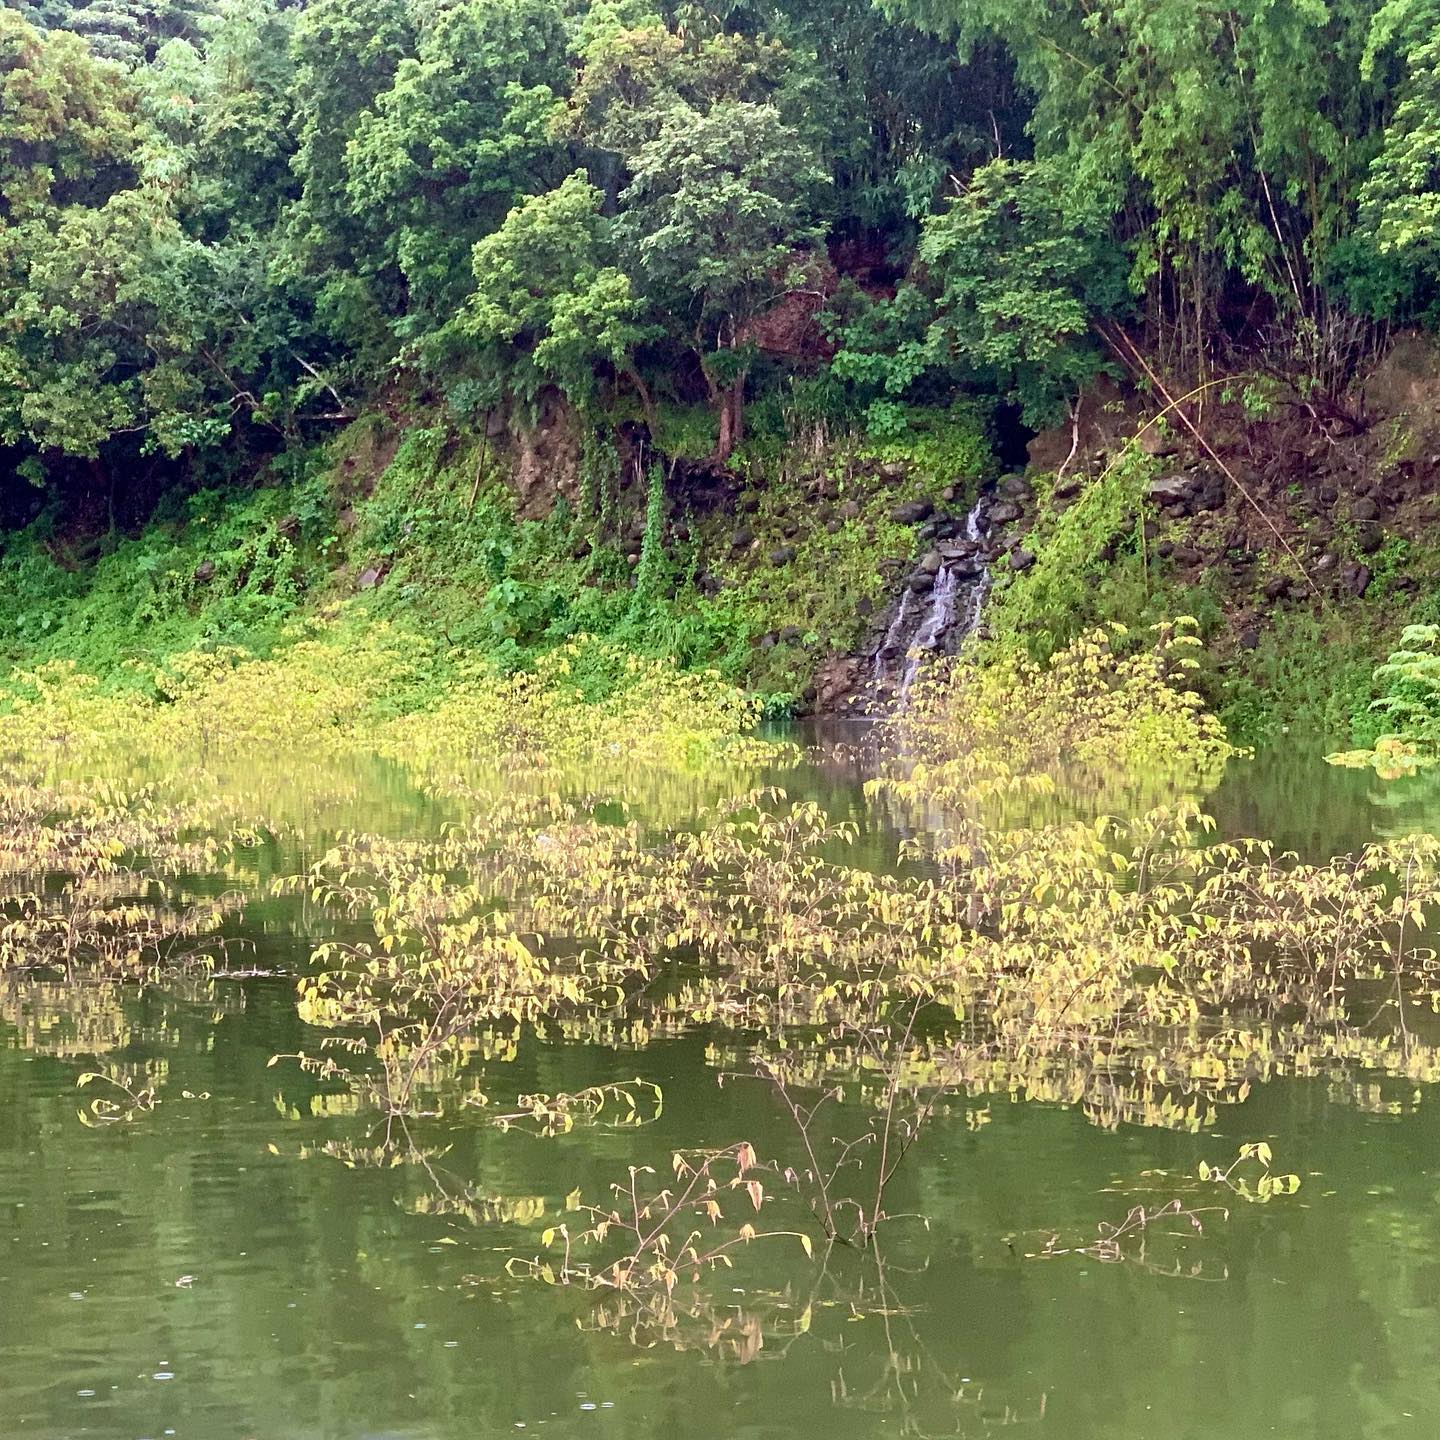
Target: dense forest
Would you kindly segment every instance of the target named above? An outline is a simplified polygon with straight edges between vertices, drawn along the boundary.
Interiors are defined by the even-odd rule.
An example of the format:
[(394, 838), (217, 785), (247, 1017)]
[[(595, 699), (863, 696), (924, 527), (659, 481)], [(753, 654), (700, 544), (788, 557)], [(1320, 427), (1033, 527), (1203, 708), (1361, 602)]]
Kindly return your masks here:
[[(542, 427), (557, 405), (578, 418), (585, 453), (616, 442), (731, 467), (755, 434), (821, 446), (844, 433), (880, 454), (960, 413), (998, 445), (1074, 417), (1076, 397), (1105, 375), (1161, 398), (1303, 416), (1333, 438), (1365, 427), (1353, 390), (1398, 327), (1425, 328), (1440, 297), (1440, 4), (1435, 0), (892, 0), (767, 0), (650, 6), (645, 0), (93, 0), (42, 0), (0, 13), (0, 273), (0, 504), (8, 524), (106, 524), (102, 551), (174, 497), (276, 474), (365, 415), (483, 437)], [(12, 594), (23, 631), (44, 606)], [(669, 471), (670, 505), (683, 504), (686, 480)]]

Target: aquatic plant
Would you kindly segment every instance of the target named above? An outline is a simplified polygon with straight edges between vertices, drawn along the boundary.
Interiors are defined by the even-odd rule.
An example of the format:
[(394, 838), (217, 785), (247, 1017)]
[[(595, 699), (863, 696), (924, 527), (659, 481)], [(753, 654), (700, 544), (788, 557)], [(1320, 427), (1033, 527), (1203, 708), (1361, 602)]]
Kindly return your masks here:
[(288, 647), (265, 659), (231, 648), (177, 655), (148, 675), (148, 690), (106, 688), (65, 661), (15, 675), (0, 703), (0, 758), (40, 775), (148, 764), (155, 769), (184, 772), (227, 756), (279, 751), (303, 756), (373, 754), (401, 763), (424, 783), (450, 782), (478, 768), (542, 770), (567, 765), (612, 764), (620, 774), (641, 763), (679, 765), (723, 756), (747, 763), (775, 759), (782, 751), (747, 735), (759, 718), (759, 705), (712, 673), (683, 671), (670, 662), (644, 659), (602, 642), (581, 637), (541, 657), (534, 669), (507, 674), (441, 650), (405, 630), (376, 622), (361, 629), (314, 623), (296, 630)]
[(130, 794), (105, 786), (63, 789), (0, 780), (0, 970), (62, 976), (72, 982), (85, 977), (147, 979), (165, 973), (211, 968), (224, 950), (223, 925), (241, 906), (238, 893), (194, 894), (176, 882), (178, 876), (215, 873), (231, 842), (206, 832), (193, 839), (197, 810), (167, 810), (147, 791)]
[[(324, 1032), (314, 1070), (401, 1121), (436, 1117), (448, 1100), (480, 1105), (528, 1034), (623, 1046), (703, 1028), (720, 1082), (764, 1084), (791, 1125), (762, 1160), (747, 1144), (680, 1158), (679, 1184), (664, 1187), (635, 1171), (604, 1202), (583, 1200), (555, 1219), (542, 1255), (517, 1253), (510, 1273), (626, 1295), (606, 1313), (629, 1333), (670, 1336), (705, 1314), (704, 1275), (767, 1236), (870, 1248), (896, 1215), (887, 1192), (932, 1117), (959, 1098), (999, 1094), (1073, 1105), (1094, 1122), (1201, 1130), (1260, 1082), (1281, 1074), (1440, 1076), (1440, 1052), (1412, 1018), (1440, 1006), (1436, 963), (1424, 935), (1440, 904), (1440, 841), (1412, 836), (1324, 864), (1305, 864), (1260, 842), (1209, 842), (1207, 819), (1191, 804), (1134, 818), (996, 830), (976, 820), (913, 849), (914, 867), (880, 874), (853, 862), (858, 835), (814, 805), (768, 789), (732, 799), (695, 830), (657, 837), (631, 821), (608, 824), (554, 797), (491, 807), (433, 841), (397, 844), (353, 836), (320, 859), (304, 883), (313, 899), (350, 921), (369, 922), (374, 939), (322, 944), (316, 974), (301, 981), (303, 1015)], [(1243, 1199), (1291, 1194), (1293, 1179), (1271, 1175), (1268, 1149), (1256, 1145), (1201, 1179)], [(1114, 1249), (1185, 1204), (1122, 1222), (1096, 1242)], [(763, 1231), (724, 1202), (733, 1191), (777, 1217)]]

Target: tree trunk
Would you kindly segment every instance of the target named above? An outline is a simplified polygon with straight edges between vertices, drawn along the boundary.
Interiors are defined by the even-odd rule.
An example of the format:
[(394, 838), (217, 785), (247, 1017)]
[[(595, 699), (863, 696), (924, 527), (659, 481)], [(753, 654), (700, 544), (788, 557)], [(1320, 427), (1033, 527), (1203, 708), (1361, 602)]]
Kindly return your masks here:
[(629, 364), (621, 372), (635, 390), (640, 400), (643, 414), (652, 445), (657, 442), (659, 433), (658, 418), (652, 395), (637, 367)]
[(743, 371), (721, 396), (716, 459), (723, 463), (727, 461), (744, 438), (744, 393), (746, 377)]

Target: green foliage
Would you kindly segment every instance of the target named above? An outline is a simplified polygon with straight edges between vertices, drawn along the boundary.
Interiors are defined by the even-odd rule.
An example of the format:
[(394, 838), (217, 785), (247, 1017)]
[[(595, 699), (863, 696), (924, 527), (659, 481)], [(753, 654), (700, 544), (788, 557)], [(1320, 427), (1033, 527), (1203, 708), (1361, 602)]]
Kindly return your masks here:
[(989, 608), (986, 620), (1000, 650), (1023, 651), (1042, 659), (1097, 623), (1145, 617), (1152, 587), (1148, 557), (1142, 540), (1141, 501), (1155, 467), (1138, 447), (1130, 447), (1100, 476), (1085, 486), (1069, 508), (1058, 514), (1052, 506), (1026, 543), (1036, 558), (1030, 572), (1001, 579)]
[(1388, 779), (1440, 760), (1440, 626), (1432, 624), (1411, 625), (1401, 633), (1400, 645), (1374, 673), (1374, 685), (1379, 694), (1370, 707), (1386, 728), (1368, 749), (1328, 757), (1337, 764), (1371, 764)]
[(1102, 361), (1091, 331), (1092, 318), (1107, 316), (1123, 306), (1125, 295), (1123, 260), (1109, 233), (1106, 198), (1054, 160), (1030, 163), (995, 161), (975, 171), (963, 193), (925, 221), (918, 254), (935, 296), (936, 315), (925, 336), (930, 350), (984, 378), (1003, 395), (1016, 399), (1033, 424), (1051, 423), (1065, 400), (1095, 375)]
[(509, 214), (499, 229), (475, 245), (472, 264), (476, 283), (456, 324), (461, 334), (493, 353), (510, 392), (533, 402), (544, 380), (558, 385), (574, 402), (584, 401), (594, 392), (598, 364), (629, 370), (633, 348), (651, 332), (637, 321), (639, 307), (629, 277), (611, 262), (615, 250), (611, 225), (600, 216), (604, 196), (577, 171), (549, 193), (527, 200)]
[(1440, 256), (1436, 247), (1436, 229), (1440, 214), (1440, 166), (1436, 159), (1440, 133), (1440, 9), (1430, 0), (1386, 0), (1374, 16), (1361, 67), (1367, 77), (1383, 76), (1392, 66), (1399, 68), (1398, 99), (1357, 198), (1363, 238), (1382, 257), (1407, 272), (1422, 274), (1431, 286), (1440, 276)]
[(1369, 635), (1353, 633), (1342, 617), (1281, 610), (1266, 625), (1253, 652), (1243, 654), (1211, 689), (1228, 732), (1239, 744), (1252, 745), (1275, 741), (1292, 730), (1324, 740), (1333, 737), (1362, 742), (1373, 735), (1375, 722), (1367, 710), (1373, 694), (1371, 679), (1374, 653)]
[(137, 538), (111, 538), (88, 570), (78, 568), (44, 521), (10, 540), (0, 563), (0, 594), (7, 623), (0, 635), (0, 655), (28, 661), (69, 660), (94, 673), (114, 674), (125, 661), (157, 661), (169, 654), (198, 647), (239, 646), (263, 653), (275, 644), (300, 607), (324, 581), (324, 539), (333, 532), (333, 515), (323, 490), (312, 485), (295, 492), (269, 488), (238, 495), (206, 490), (186, 499)]
[(345, 151), (345, 203), (373, 232), (370, 264), (393, 268), (404, 280), (407, 307), (401, 334), (415, 335), (452, 311), (467, 291), (473, 243), (496, 227), (522, 195), (543, 187), (556, 158), (547, 122), (565, 72), (563, 13), (554, 0), (466, 0), (440, 9), (420, 29), (414, 55), (400, 60), (389, 86), (358, 119)]

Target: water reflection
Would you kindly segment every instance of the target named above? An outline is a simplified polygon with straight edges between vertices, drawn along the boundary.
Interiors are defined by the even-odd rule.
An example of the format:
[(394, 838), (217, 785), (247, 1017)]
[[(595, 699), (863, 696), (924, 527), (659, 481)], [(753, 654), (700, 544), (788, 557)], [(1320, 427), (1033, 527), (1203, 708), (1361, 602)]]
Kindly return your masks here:
[[(723, 1043), (703, 1026), (634, 1049), (523, 1040), (502, 1068), (505, 1098), (643, 1079), (664, 1089), (664, 1109), (644, 1126), (585, 1126), (547, 1137), (463, 1107), (414, 1124), (403, 1165), (365, 1163), (377, 1117), (324, 1080), (270, 1058), (314, 1046), (289, 982), (324, 923), (305, 897), (261, 899), (230, 932), (250, 943), (255, 979), (190, 978), (141, 991), (9, 977), (0, 988), (0, 1401), (4, 1433), (44, 1437), (394, 1437), (425, 1440), (530, 1432), (664, 1438), (698, 1430), (719, 1436), (987, 1435), (1017, 1426), (1062, 1440), (1151, 1440), (1264, 1432), (1350, 1439), (1431, 1433), (1440, 1423), (1440, 1238), (1434, 1222), (1440, 1130), (1427, 1085), (1358, 1071), (1257, 1085), (1206, 1134), (1090, 1126), (1076, 1111), (979, 1093), (949, 1103), (897, 1179), (892, 1207), (930, 1220), (887, 1230), (879, 1257), (838, 1247), (810, 1264), (797, 1245), (775, 1249), (705, 1291), (668, 1326), (638, 1331), (623, 1303), (507, 1276), (506, 1258), (531, 1253), (575, 1192), (596, 1195), (634, 1164), (665, 1172), (675, 1149), (748, 1140), (763, 1154), (793, 1143), (783, 1113), (762, 1086), (714, 1084)], [(1206, 801), (1226, 834), (1265, 833), (1315, 859), (1440, 819), (1440, 791), (1384, 791), (1371, 775), (1268, 757), (1234, 765)], [(1227, 1162), (1241, 1142), (1264, 1138), (1305, 1183), (1291, 1202), (1207, 1219), (1203, 1235), (1155, 1236), (1144, 1267), (1084, 1255), (1028, 1261), (1049, 1236), (1091, 1237), (1134, 1205), (1194, 1196), (1197, 1165)], [(345, 828), (434, 834), (448, 809), (384, 766), (311, 789), (297, 770), (293, 798), (259, 766), (224, 783), (265, 791), (307, 831), (248, 849), (238, 869), (247, 886), (296, 870)], [(778, 782), (863, 825), (862, 849), (878, 869), (913, 816), (866, 801), (864, 751), (848, 737), (780, 775), (635, 777), (635, 799), (658, 829), (757, 779)], [(155, 1086), (155, 1110), (97, 1130), (81, 1125), (79, 1075), (99, 1067)]]

